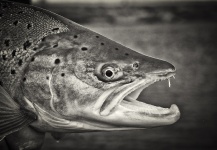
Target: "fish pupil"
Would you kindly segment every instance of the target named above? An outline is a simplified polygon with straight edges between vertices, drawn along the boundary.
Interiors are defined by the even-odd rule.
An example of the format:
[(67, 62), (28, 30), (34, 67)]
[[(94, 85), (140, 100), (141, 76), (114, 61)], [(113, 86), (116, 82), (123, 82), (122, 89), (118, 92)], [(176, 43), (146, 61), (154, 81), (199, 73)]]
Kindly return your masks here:
[(112, 77), (113, 76), (113, 72), (111, 70), (107, 70), (105, 73), (106, 76), (108, 77)]

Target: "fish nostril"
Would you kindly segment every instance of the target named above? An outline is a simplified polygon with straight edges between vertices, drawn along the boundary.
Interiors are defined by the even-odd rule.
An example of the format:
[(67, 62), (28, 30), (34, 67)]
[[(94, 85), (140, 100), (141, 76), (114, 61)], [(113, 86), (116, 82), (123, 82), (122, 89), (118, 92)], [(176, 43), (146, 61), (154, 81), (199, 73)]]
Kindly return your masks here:
[(136, 62), (134, 63), (133, 64), (133, 68), (138, 69), (139, 68), (139, 64), (140, 63)]

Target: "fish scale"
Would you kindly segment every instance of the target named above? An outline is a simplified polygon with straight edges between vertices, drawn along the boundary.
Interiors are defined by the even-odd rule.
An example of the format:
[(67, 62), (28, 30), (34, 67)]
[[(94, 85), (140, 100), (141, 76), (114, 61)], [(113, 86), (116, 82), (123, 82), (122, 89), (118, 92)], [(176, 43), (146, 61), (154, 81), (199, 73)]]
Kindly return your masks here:
[(34, 9), (25, 7), (25, 5), (20, 6), (11, 2), (0, 2), (0, 48), (1, 46), (0, 53), (0, 68), (1, 72), (0, 76), (1, 84), (3, 83), (4, 87), (9, 88), (20, 74), (21, 74), (26, 62), (37, 52), (32, 49), (36, 48), (43, 38), (49, 35), (68, 31), (68, 27), (59, 21), (41, 12)]

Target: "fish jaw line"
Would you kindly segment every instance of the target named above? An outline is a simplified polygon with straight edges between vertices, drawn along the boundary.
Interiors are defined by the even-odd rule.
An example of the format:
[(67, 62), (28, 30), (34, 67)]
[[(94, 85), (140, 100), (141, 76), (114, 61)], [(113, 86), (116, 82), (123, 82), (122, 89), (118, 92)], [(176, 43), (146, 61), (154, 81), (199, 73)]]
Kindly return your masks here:
[[(138, 121), (137, 125), (143, 127), (143, 124), (146, 128), (144, 121), (146, 121), (149, 125), (148, 121), (150, 121), (157, 126), (160, 125), (164, 125), (171, 124), (177, 121), (180, 117), (180, 112), (178, 108), (175, 104), (172, 104), (170, 108), (164, 108), (145, 103), (137, 100), (138, 97), (143, 90), (152, 84), (158, 81), (164, 80), (168, 80), (168, 82), (171, 77), (174, 77), (175, 73), (171, 72), (167, 73), (161, 73), (147, 74), (146, 78), (144, 79), (137, 79), (131, 83), (126, 84), (121, 86), (120, 87), (111, 89), (105, 93), (102, 94), (103, 100), (99, 106), (98, 104), (98, 112), (101, 117), (105, 118), (107, 117), (111, 119), (111, 118), (115, 118), (115, 116), (120, 117), (119, 119), (127, 119), (126, 115), (130, 117), (132, 121), (133, 122), (127, 122), (128, 125), (132, 124), (131, 128), (133, 125), (134, 119)], [(103, 105), (108, 101), (110, 101), (110, 103), (105, 106)], [(152, 126), (151, 122), (149, 126)], [(145, 119), (150, 118), (147, 120)], [(121, 116), (119, 115), (122, 114)], [(135, 118), (133, 119), (134, 116)]]

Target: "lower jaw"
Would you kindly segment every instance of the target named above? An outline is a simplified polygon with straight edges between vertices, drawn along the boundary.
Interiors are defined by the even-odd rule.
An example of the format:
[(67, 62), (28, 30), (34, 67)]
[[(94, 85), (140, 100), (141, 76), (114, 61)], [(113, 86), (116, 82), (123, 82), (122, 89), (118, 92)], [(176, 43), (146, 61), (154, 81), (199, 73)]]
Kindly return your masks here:
[(135, 100), (132, 101), (124, 100), (120, 103), (121, 108), (122, 107), (129, 112), (136, 113), (140, 114), (141, 115), (152, 117), (168, 117), (173, 116), (180, 115), (180, 113), (178, 107), (174, 104), (169, 108), (164, 108), (157, 106), (156, 106), (142, 102)]

